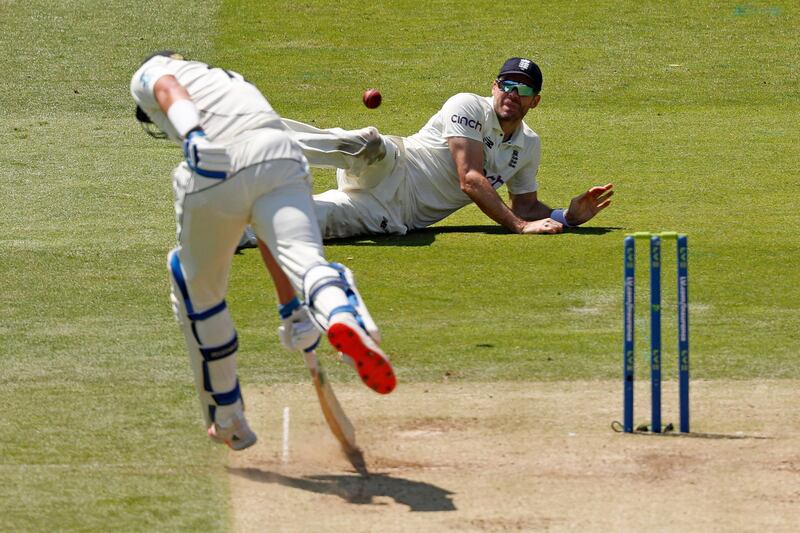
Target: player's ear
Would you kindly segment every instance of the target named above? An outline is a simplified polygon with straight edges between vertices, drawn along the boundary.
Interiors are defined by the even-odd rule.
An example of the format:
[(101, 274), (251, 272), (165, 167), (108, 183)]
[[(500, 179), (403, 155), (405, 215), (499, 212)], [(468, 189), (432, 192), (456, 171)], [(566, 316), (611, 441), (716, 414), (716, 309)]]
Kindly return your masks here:
[(541, 95), (539, 94), (535, 94), (532, 100), (530, 107), (531, 109), (537, 107), (541, 99)]

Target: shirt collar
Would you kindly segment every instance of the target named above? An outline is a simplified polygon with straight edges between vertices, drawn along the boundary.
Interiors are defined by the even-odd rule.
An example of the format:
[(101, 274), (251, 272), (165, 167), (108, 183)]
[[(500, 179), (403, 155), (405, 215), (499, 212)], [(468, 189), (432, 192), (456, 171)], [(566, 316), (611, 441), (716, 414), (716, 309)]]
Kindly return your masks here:
[(509, 140), (504, 142), (504, 144), (512, 145), (518, 148), (523, 148), (524, 142), (524, 133), (525, 125), (522, 121), (519, 126), (515, 132), (514, 132)]

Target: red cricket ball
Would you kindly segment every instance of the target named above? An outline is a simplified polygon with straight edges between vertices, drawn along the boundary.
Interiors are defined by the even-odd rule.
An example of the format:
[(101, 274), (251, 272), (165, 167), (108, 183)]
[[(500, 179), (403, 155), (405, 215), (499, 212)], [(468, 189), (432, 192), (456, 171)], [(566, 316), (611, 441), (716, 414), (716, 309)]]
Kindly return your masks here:
[(376, 89), (369, 89), (364, 92), (362, 99), (364, 104), (367, 108), (372, 109), (377, 108), (381, 104), (382, 98), (380, 91)]

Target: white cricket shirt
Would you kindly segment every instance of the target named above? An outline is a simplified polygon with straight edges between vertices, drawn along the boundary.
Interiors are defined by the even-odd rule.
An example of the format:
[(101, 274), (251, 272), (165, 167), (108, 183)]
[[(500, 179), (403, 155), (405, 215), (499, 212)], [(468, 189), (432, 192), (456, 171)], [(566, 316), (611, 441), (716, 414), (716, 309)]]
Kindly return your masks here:
[(503, 142), (504, 135), (492, 105), (492, 97), (483, 97), (470, 93), (459, 93), (449, 99), (418, 133), (404, 139), (406, 154), (409, 193), (413, 198), (413, 205), (405, 210), (404, 217), (409, 228), (425, 227), (444, 218), (472, 201), (460, 188), (459, 177), (446, 140), (451, 137), (464, 137), (482, 142), (484, 149), (484, 173), (495, 190), (506, 184), (510, 193), (519, 194), (537, 191), (538, 186), (536, 176), (540, 160), (540, 140), (537, 134), (523, 122), (508, 141)]
[(246, 131), (267, 127), (286, 131), (280, 118), (257, 88), (244, 80), (240, 74), (195, 61), (184, 61), (162, 56), (155, 56), (144, 63), (132, 77), (130, 89), (134, 99), (156, 125), (174, 141), (180, 143), (180, 139), (168, 118), (161, 110), (154, 96), (153, 87), (161, 76), (171, 74), (186, 89), (199, 111), (201, 124), (209, 139), (223, 143)]

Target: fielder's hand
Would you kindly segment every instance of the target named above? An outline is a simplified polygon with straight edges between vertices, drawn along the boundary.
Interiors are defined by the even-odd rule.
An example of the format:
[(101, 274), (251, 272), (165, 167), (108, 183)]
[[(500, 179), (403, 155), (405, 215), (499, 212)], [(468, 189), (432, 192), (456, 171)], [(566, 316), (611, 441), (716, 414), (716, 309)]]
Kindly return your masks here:
[(559, 222), (550, 218), (546, 218), (541, 220), (527, 222), (520, 233), (525, 234), (553, 234), (563, 232), (563, 225)]
[(604, 186), (599, 186), (593, 187), (586, 192), (572, 199), (567, 210), (566, 217), (567, 223), (572, 226), (579, 225), (589, 220), (610, 204), (610, 199), (613, 194), (613, 184), (610, 183)]
[(183, 144), (184, 156), (190, 168), (199, 175), (206, 177), (218, 179), (225, 179), (230, 170), (231, 160), (224, 146), (212, 142), (207, 139), (205, 133), (201, 130), (193, 130), (188, 135)]
[(321, 337), (320, 332), (311, 320), (306, 306), (302, 305), (297, 308), (287, 317), (283, 319), (281, 325), (278, 329), (279, 338), (283, 346), (291, 351), (309, 351), (314, 349), (318, 344)]

